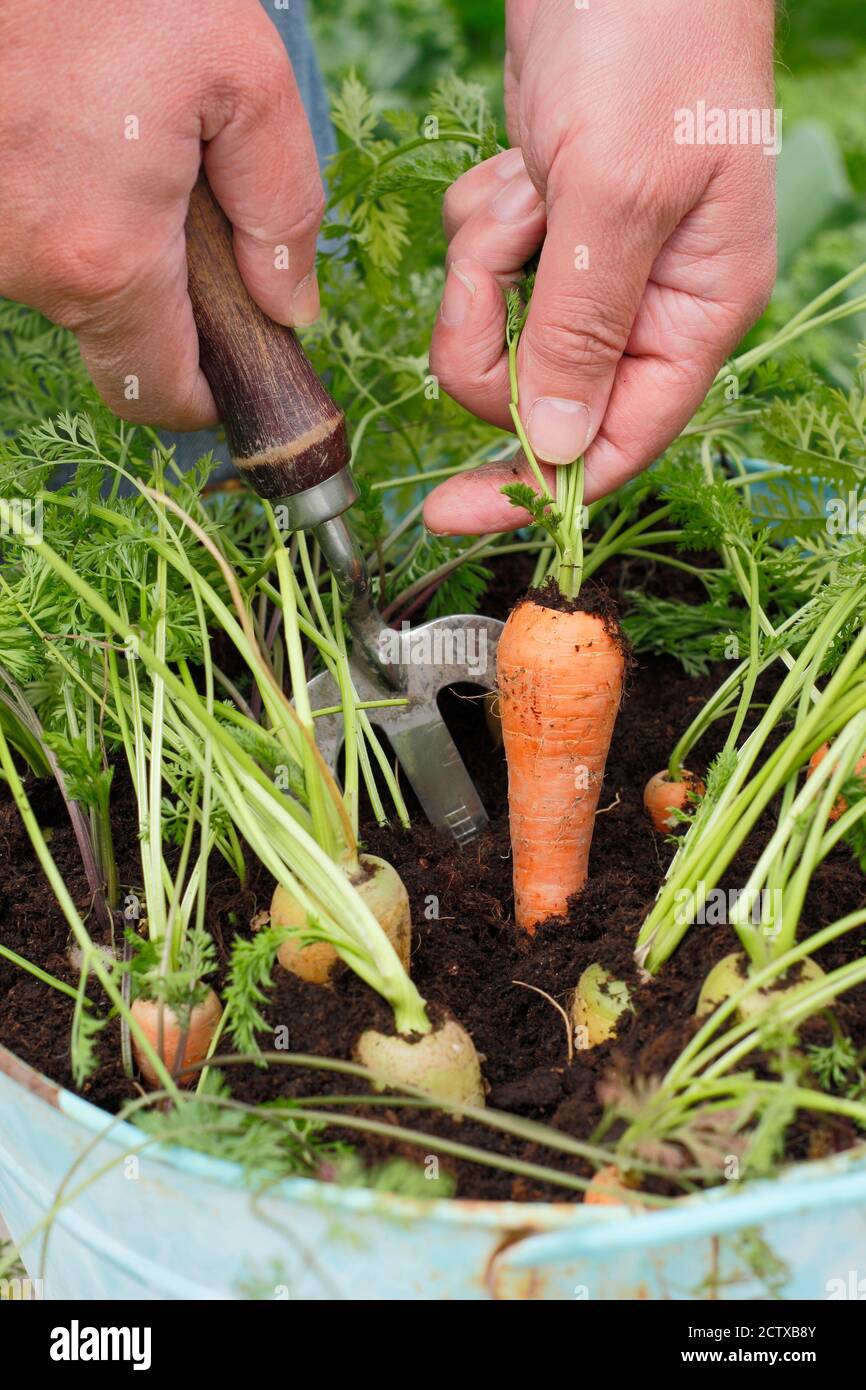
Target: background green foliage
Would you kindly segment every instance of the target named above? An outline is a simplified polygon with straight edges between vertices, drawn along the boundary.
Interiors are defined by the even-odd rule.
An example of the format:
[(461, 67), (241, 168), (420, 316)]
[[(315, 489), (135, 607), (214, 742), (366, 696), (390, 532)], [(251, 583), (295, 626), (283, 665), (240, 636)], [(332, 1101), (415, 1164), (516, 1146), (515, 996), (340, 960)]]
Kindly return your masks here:
[[(779, 161), (780, 273), (774, 305), (749, 342), (760, 341), (787, 320), (794, 309), (849, 267), (866, 259), (866, 30), (862, 0), (804, 0), (780, 7), (777, 50), (778, 104), (783, 108), (784, 147)], [(432, 85), (450, 72), (482, 86), (494, 117), (502, 124), (502, 59), (504, 48), (504, 0), (385, 0), (373, 7), (364, 0), (311, 0), (309, 11), (319, 56), (332, 94), (349, 71), (355, 70), (381, 106), (409, 108), (418, 116), (426, 111)], [(839, 385), (850, 387), (852, 350), (866, 334), (866, 316), (860, 316), (816, 339), (812, 356)], [(442, 237), (436, 233), (425, 242), (432, 266), (441, 260)]]
[(350, 69), (357, 72), (365, 84), (389, 105), (423, 102), (436, 80), (455, 71), (466, 80), (484, 82), (499, 114), (502, 58), (504, 53), (504, 0), (386, 0), (373, 6), (366, 0), (308, 0), (308, 14), (319, 58), (332, 90)]

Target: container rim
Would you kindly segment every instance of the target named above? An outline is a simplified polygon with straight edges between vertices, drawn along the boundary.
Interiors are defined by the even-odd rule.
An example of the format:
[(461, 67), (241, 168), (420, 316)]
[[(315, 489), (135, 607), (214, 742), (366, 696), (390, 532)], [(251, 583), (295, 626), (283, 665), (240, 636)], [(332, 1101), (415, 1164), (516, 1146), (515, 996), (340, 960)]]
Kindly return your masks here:
[[(750, 1213), (763, 1194), (772, 1197), (771, 1205), (780, 1214), (802, 1210), (807, 1187), (810, 1207), (833, 1207), (841, 1196), (840, 1180), (846, 1176), (860, 1184), (866, 1201), (866, 1144), (828, 1159), (796, 1164), (772, 1180), (756, 1180), (733, 1192), (721, 1186), (704, 1192), (686, 1195), (666, 1209), (651, 1211), (563, 1202), (526, 1203), (464, 1198), (415, 1198), (368, 1189), (340, 1186), (302, 1177), (285, 1179), (271, 1187), (268, 1194), (293, 1203), (389, 1216), (396, 1221), (422, 1218), (440, 1223), (512, 1230), (526, 1236), (593, 1228), (603, 1244), (610, 1235), (620, 1247), (629, 1242), (626, 1226), (632, 1234), (649, 1223), (652, 1245), (663, 1236), (664, 1228), (678, 1229), (684, 1220), (693, 1233), (704, 1224), (710, 1232), (721, 1219), (720, 1204), (726, 1213), (720, 1224), (729, 1229), (739, 1226), (738, 1209)], [(141, 1148), (142, 1131), (56, 1083), (0, 1044), (0, 1074), (63, 1114), (91, 1135), (122, 1150)], [(148, 1146), (151, 1159), (199, 1178), (229, 1187), (250, 1189), (249, 1175), (238, 1164), (177, 1145), (153, 1144)], [(600, 1231), (601, 1227), (618, 1227), (618, 1236)]]

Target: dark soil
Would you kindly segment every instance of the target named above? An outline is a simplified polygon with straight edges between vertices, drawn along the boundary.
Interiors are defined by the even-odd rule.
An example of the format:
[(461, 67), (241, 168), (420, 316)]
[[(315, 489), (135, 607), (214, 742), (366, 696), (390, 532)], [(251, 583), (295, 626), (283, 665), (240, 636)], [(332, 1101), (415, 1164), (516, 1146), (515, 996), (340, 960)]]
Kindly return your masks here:
[[(490, 1104), (587, 1139), (601, 1119), (598, 1085), (615, 1070), (625, 1079), (658, 1076), (676, 1056), (693, 1028), (692, 1016), (700, 987), (711, 965), (736, 945), (729, 926), (693, 927), (658, 978), (648, 985), (636, 980), (632, 957), (634, 938), (658, 890), (672, 847), (652, 831), (642, 808), (643, 786), (667, 761), (672, 744), (718, 682), (719, 674), (690, 680), (670, 658), (640, 657), (635, 663), (611, 749), (594, 837), (588, 886), (572, 901), (567, 918), (542, 925), (533, 939), (517, 941), (513, 922), (504, 758), (489, 739), (477, 690), (449, 692), (442, 707), (493, 820), (491, 830), (462, 854), (420, 821), (411, 832), (367, 826), (364, 847), (392, 861), (407, 885), (414, 913), (413, 976), (423, 996), (461, 1019), (483, 1055)], [(0, 854), (4, 866), (0, 916), (0, 941), (72, 984), (67, 928), (39, 869), (15, 810), (0, 790)], [(307, 985), (281, 971), (264, 1012), (271, 1027), (287, 1026), (291, 1051), (347, 1059), (364, 1026), (389, 1027), (390, 1010), (356, 976), (343, 969), (330, 989)], [(59, 1083), (72, 1087), (67, 1041), (73, 1003), (0, 957), (0, 1041)], [(565, 1026), (554, 1006), (526, 985), (540, 988), (565, 1007), (582, 969), (598, 960), (632, 983), (635, 1014), (625, 1015), (617, 1041), (567, 1059)], [(257, 866), (242, 889), (220, 859), (213, 865), (210, 926), (224, 960), (232, 936), (269, 905), (273, 881)], [(226, 1069), (232, 1092), (246, 1101), (358, 1091), (358, 1082), (313, 1069), (243, 1066)], [(466, 1122), (456, 1123), (434, 1113), (386, 1109), (381, 1117), (465, 1143), (590, 1175), (584, 1164)], [(814, 930), (863, 904), (863, 876), (845, 849), (833, 853), (814, 876), (805, 915)], [(569, 1200), (566, 1191), (494, 1168), (443, 1159), (462, 1197)], [(29, 790), (40, 822), (51, 834), (51, 849), (78, 905), (87, 908), (87, 891), (64, 808), (52, 785), (32, 785)], [(99, 1044), (102, 1065), (82, 1093), (112, 1111), (136, 1092), (121, 1072), (116, 1022), (103, 1031)], [(787, 1157), (798, 1160), (847, 1148), (858, 1136), (848, 1122), (812, 1118), (789, 1131)], [(117, 777), (115, 822), (124, 888), (136, 890), (136, 832), (129, 791)], [(501, 617), (529, 581), (530, 563), (519, 556), (494, 575), (485, 610)], [(850, 992), (836, 1008), (836, 1018), (858, 1047), (866, 1047), (866, 988)], [(428, 1150), (335, 1130), (373, 1163), (397, 1154), (416, 1159)], [(658, 573), (631, 570), (619, 583), (689, 596), (690, 578), (668, 570)], [(862, 954), (860, 933), (841, 938), (817, 958), (826, 969)], [(741, 886), (763, 843), (758, 832), (728, 874), (728, 885)], [(703, 740), (692, 770), (702, 772), (724, 738), (721, 726)], [(805, 1028), (806, 1041), (828, 1041), (830, 1028), (819, 1018)]]

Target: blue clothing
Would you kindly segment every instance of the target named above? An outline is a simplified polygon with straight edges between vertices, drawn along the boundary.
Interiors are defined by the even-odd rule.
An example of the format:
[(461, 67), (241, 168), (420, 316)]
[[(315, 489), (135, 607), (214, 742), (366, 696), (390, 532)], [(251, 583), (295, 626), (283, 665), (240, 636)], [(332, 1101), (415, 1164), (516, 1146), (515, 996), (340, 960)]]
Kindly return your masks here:
[(316, 145), (320, 166), (335, 152), (336, 145), (323, 81), (307, 25), (305, 0), (288, 0), (287, 8), (278, 8), (279, 0), (262, 0), (263, 5), (280, 33), (290, 57), (295, 77)]

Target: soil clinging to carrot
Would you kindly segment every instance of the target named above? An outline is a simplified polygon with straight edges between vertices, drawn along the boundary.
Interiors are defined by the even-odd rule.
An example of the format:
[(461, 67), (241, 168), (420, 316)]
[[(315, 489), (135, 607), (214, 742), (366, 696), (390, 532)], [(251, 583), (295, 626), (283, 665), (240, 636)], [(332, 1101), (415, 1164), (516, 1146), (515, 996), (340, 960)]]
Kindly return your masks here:
[(620, 625), (618, 608), (614, 598), (607, 586), (590, 580), (582, 586), (579, 594), (574, 598), (567, 598), (561, 591), (552, 576), (539, 587), (530, 587), (514, 607), (523, 602), (533, 602), (539, 606), (560, 612), (581, 612), (602, 617), (607, 633), (617, 638), (625, 651), (631, 650)]

